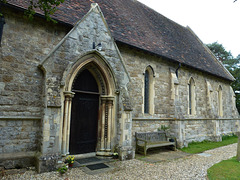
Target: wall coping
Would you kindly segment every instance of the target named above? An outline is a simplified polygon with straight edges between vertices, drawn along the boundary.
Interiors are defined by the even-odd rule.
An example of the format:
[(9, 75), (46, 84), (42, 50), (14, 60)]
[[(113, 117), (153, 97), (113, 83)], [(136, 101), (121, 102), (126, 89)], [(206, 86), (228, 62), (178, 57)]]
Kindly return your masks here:
[(0, 120), (41, 120), (42, 118), (43, 117), (38, 117), (24, 116), (0, 116)]
[(189, 121), (204, 120), (240, 120), (240, 118), (188, 118), (184, 119), (170, 118), (132, 118), (132, 121)]

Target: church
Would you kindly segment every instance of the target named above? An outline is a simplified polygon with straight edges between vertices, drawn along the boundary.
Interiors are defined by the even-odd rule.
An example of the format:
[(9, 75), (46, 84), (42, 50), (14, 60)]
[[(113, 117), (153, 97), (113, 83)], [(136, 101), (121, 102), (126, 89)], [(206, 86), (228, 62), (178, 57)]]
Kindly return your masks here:
[(94, 156), (111, 156), (114, 152), (118, 152), (120, 160), (134, 159), (135, 153), (135, 132), (153, 132), (164, 126), (169, 128), (168, 133), (176, 138), (178, 148), (186, 146), (191, 142), (204, 140), (221, 141), (222, 134), (230, 134), (240, 130), (240, 119), (235, 103), (235, 95), (230, 85), (234, 81), (233, 77), (189, 27), (184, 27), (176, 23), (135, 0), (79, 0), (66, 1), (58, 7), (58, 11), (51, 17), (59, 23), (47, 22), (41, 12), (37, 12), (32, 22), (24, 17), (24, 12), (28, 6), (27, 1), (15, 0), (10, 0), (5, 4), (1, 4), (1, 9), (0, 36), (1, 43), (0, 52), (0, 166), (7, 168), (15, 168), (36, 165), (38, 172), (43, 172), (55, 170), (62, 157), (71, 154), (81, 157)]

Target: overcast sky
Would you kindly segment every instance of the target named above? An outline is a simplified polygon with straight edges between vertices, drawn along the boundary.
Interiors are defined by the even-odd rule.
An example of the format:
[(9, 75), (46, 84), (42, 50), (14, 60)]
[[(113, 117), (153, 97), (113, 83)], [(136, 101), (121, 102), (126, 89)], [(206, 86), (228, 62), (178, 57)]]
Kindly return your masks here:
[(157, 11), (161, 14), (183, 26), (189, 26), (205, 44), (216, 42), (216, 41), (224, 46), (226, 50), (231, 52), (235, 58), (240, 52), (240, 0), (234, 3), (232, 2), (235, 0), (137, 0), (143, 3)]

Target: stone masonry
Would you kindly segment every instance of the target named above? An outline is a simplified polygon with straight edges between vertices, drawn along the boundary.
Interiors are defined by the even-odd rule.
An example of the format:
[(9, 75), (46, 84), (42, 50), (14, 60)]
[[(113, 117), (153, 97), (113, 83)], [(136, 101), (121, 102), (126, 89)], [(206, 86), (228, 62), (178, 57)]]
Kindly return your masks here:
[[(33, 21), (29, 21), (24, 18), (23, 12), (6, 7), (3, 11), (5, 22), (0, 52), (0, 166), (7, 168), (21, 167), (36, 164), (39, 172), (55, 170), (63, 155), (68, 155), (71, 112), (71, 102), (74, 97), (72, 86), (74, 79), (83, 69), (88, 68), (93, 74), (99, 87), (99, 99), (98, 140), (95, 154), (109, 156), (117, 150), (121, 160), (134, 158), (135, 132), (157, 131), (163, 125), (169, 127), (168, 133), (177, 138), (178, 147), (187, 146), (190, 141), (201, 141), (205, 139), (217, 141), (221, 140), (221, 135), (240, 131), (239, 115), (235, 106), (235, 97), (229, 81), (185, 66), (180, 66), (180, 64), (115, 41), (102, 12), (97, 4), (93, 4), (89, 12), (72, 27), (66, 24), (50, 24), (37, 16)], [(150, 96), (152, 104), (150, 113), (144, 113), (144, 74), (147, 67), (151, 69), (152, 87)], [(189, 92), (188, 85), (191, 78), (194, 83), (194, 114), (189, 114)], [(222, 109), (219, 108), (220, 90), (222, 94)], [(93, 41), (96, 45), (101, 43), (102, 49), (93, 48)]]
[[(144, 132), (155, 131), (163, 125), (170, 127), (169, 133), (177, 138), (179, 147), (187, 146), (189, 142), (196, 141), (201, 141), (205, 139), (212, 140), (219, 139), (221, 134), (229, 134), (240, 130), (239, 117), (235, 104), (235, 95), (231, 87), (229, 82), (213, 76), (185, 67), (180, 68), (178, 73), (177, 84), (171, 85), (172, 78), (171, 75), (173, 69), (174, 73), (178, 66), (176, 63), (170, 62), (158, 57), (142, 53), (141, 51), (134, 51), (126, 46), (119, 44), (119, 48), (122, 55), (131, 78), (131, 84), (129, 87), (131, 99), (133, 103), (133, 124), (132, 135), (134, 136), (135, 132)], [(154, 114), (144, 114), (143, 109), (144, 75), (145, 68), (150, 65), (153, 69), (154, 73)], [(188, 115), (188, 83), (191, 76), (195, 82), (195, 90), (196, 114), (192, 115)], [(218, 89), (220, 85), (222, 87), (223, 107), (223, 116), (219, 116), (218, 101)], [(210, 84), (211, 88), (211, 93), (207, 85)], [(174, 97), (170, 92), (174, 92)]]
[[(71, 69), (75, 68), (76, 64), (80, 64), (86, 55), (93, 54), (104, 58), (114, 75), (115, 81), (115, 92), (109, 94), (115, 98), (117, 102), (112, 104), (119, 104), (113, 108), (113, 113), (117, 107), (116, 119), (114, 122), (112, 132), (116, 132), (116, 134), (112, 134), (110, 151), (114, 151), (114, 147), (118, 146), (121, 159), (127, 159), (135, 156), (131, 144), (131, 111), (126, 104), (128, 104), (127, 83), (130, 81), (123, 61), (115, 44), (101, 12), (98, 6), (93, 5), (92, 8), (84, 18), (78, 22), (75, 26), (61, 41), (39, 65), (45, 74), (46, 108), (44, 109), (43, 140), (41, 149), (43, 154), (40, 158), (40, 169), (45, 169), (46, 164), (43, 157), (47, 155), (54, 154), (54, 152), (60, 153), (69, 153), (58, 147), (65, 146), (65, 141), (63, 140), (67, 134), (62, 134), (61, 129), (64, 129), (64, 125), (61, 124), (63, 116), (64, 106), (62, 106), (63, 101), (62, 97), (65, 92), (72, 91), (68, 89), (69, 75), (67, 74), (71, 74)], [(102, 49), (97, 52), (91, 49), (94, 41), (96, 44), (101, 43)], [(52, 120), (51, 120), (50, 116), (54, 116)], [(54, 125), (54, 129), (49, 128)], [(48, 137), (53, 137), (53, 141)]]
[[(34, 164), (29, 158), (33, 158), (36, 152), (40, 152), (41, 141), (42, 137), (42, 111), (44, 106), (43, 93), (43, 72), (37, 67), (40, 61), (62, 38), (69, 29), (60, 25), (54, 25), (43, 21), (37, 17), (31, 22), (24, 18), (22, 12), (15, 11), (9, 8), (4, 8), (3, 11), (6, 23), (4, 29), (2, 41), (0, 49), (0, 152), (1, 156), (0, 161), (0, 165), (3, 165), (8, 168), (19, 167), (23, 167)], [(20, 161), (18, 160), (20, 156), (25, 157), (26, 161)], [(16, 163), (12, 161), (14, 159)]]

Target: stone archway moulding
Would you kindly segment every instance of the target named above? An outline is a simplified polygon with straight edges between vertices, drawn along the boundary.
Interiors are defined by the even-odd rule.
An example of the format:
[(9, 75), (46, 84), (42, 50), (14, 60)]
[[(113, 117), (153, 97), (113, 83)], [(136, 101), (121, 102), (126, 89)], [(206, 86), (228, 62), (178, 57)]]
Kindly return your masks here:
[(118, 86), (117, 80), (115, 76), (114, 72), (111, 67), (107, 60), (97, 51), (93, 50), (95, 51), (90, 51), (78, 58), (74, 61), (76, 63), (70, 63), (67, 67), (63, 74), (62, 81), (61, 79), (61, 84), (64, 88), (64, 91), (71, 91), (73, 81), (76, 76), (81, 69), (85, 66), (90, 63), (94, 63), (98, 68), (101, 72), (104, 77), (106, 82), (111, 82), (111, 84), (107, 83), (109, 84), (109, 92), (110, 90), (112, 94), (116, 93), (112, 90), (117, 90), (118, 88), (117, 84)]
[(99, 134), (97, 145), (97, 154), (102, 155), (110, 155), (112, 149), (114, 145), (113, 140), (115, 136), (115, 127), (116, 101), (115, 95), (116, 87), (116, 80), (112, 71), (108, 63), (102, 57), (97, 54), (88, 54), (78, 59), (75, 63), (70, 65), (63, 74), (62, 85), (64, 84), (63, 89), (64, 102), (62, 126), (59, 131), (62, 131), (62, 137), (61, 150), (62, 154), (69, 154), (70, 125), (71, 119), (71, 109), (72, 99), (74, 96), (74, 92), (72, 92), (72, 86), (77, 75), (84, 69), (89, 69), (95, 78), (98, 83), (100, 91), (100, 97), (98, 127), (98, 136)]

